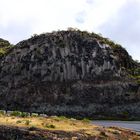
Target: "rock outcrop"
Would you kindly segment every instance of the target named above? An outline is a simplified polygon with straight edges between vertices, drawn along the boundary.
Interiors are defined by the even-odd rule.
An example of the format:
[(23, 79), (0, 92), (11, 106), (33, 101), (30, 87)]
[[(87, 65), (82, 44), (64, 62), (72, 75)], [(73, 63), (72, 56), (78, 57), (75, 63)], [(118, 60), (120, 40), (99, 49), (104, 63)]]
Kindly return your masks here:
[(81, 117), (103, 118), (105, 117), (133, 119), (140, 119), (140, 88), (138, 83), (129, 76), (134, 73), (134, 69), (138, 67), (137, 63), (130, 57), (126, 50), (119, 45), (113, 43), (105, 38), (99, 37), (97, 34), (78, 31), (60, 31), (58, 32), (48, 33), (33, 37), (27, 40), (22, 41), (15, 45), (14, 48), (1, 58), (0, 73), (0, 108), (8, 110), (19, 110), (24, 111), (46, 113), (48, 114), (65, 115)]

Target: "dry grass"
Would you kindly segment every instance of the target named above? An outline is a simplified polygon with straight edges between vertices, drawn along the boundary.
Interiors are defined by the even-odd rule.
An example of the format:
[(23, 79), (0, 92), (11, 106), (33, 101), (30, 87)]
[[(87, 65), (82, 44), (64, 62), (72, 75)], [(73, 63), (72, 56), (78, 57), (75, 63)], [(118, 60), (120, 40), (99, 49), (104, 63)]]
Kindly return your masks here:
[(67, 132), (80, 132), (80, 133), (85, 135), (86, 136), (99, 136), (104, 138), (110, 138), (110, 140), (114, 140), (114, 138), (121, 138), (130, 137), (130, 140), (133, 140), (133, 138), (137, 138), (139, 139), (140, 137), (135, 134), (133, 134), (129, 129), (129, 131), (124, 129), (112, 127), (108, 128), (105, 128), (100, 126), (96, 126), (92, 124), (91, 124), (87, 121), (82, 121), (73, 119), (69, 119), (64, 117), (43, 117), (21, 117), (7, 116), (1, 115), (0, 118), (0, 125), (11, 126), (15, 126), (25, 128), (38, 128), (44, 130), (62, 131)]
[[(1, 115), (0, 118), (0, 125), (19, 126), (17, 127), (29, 127), (33, 126), (38, 128), (45, 129), (61, 130), (70, 131), (74, 131), (92, 129), (96, 127), (96, 126), (90, 124), (90, 123), (83, 121), (72, 119), (65, 118), (59, 117), (46, 117), (48, 118), (42, 117), (23, 117), (25, 118), (20, 117), (8, 116)], [(54, 126), (52, 129), (51, 126)]]

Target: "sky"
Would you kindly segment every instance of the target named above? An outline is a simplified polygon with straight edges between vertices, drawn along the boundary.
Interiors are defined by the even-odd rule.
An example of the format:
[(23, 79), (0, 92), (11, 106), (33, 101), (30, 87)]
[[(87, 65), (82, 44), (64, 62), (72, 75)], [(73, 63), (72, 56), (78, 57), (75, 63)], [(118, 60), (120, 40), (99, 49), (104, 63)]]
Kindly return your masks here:
[(140, 60), (140, 0), (0, 0), (0, 38), (7, 39), (13, 44), (15, 44), (22, 40), (26, 39), (30, 37), (34, 34), (38, 34), (46, 32), (61, 30), (65, 30), (69, 27), (77, 28), (81, 30), (85, 30), (91, 32), (99, 33), (103, 36), (109, 38), (115, 42), (121, 44), (130, 54), (135, 60)]

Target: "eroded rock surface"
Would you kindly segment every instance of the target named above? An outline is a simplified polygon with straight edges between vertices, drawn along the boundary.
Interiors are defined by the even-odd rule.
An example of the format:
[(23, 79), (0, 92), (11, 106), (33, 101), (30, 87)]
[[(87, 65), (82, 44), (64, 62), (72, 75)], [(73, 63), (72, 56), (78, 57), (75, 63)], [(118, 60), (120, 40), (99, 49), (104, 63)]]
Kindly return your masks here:
[(138, 83), (128, 77), (127, 69), (130, 69), (136, 67), (134, 62), (125, 49), (120, 46), (111, 47), (111, 45), (101, 43), (95, 35), (78, 31), (60, 31), (58, 32), (43, 34), (39, 36), (35, 36), (27, 40), (25, 40), (19, 43), (6, 55), (1, 59), (0, 72), (0, 108), (8, 110), (19, 110), (24, 111), (37, 112), (60, 115), (66, 115), (82, 117), (90, 117), (99, 118), (106, 117), (135, 118), (140, 119), (140, 88)]

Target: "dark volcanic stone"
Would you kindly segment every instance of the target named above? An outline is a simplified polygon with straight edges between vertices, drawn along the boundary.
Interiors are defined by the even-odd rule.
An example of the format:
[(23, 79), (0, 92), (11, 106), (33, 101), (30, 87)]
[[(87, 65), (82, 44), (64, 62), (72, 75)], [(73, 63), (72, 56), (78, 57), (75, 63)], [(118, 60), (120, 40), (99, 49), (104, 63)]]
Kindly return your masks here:
[(51, 114), (84, 117), (91, 117), (102, 118), (103, 116), (108, 117), (115, 117), (140, 118), (140, 89), (138, 84), (134, 81), (129, 79), (127, 75), (126, 68), (130, 68), (135, 67), (131, 59), (126, 50), (120, 47), (114, 49), (111, 46), (99, 43), (98, 39), (94, 37), (94, 35), (78, 31), (61, 31), (52, 33), (44, 34), (30, 38), (17, 44), (13, 50), (3, 57), (0, 68), (0, 108), (8, 110), (16, 110), (45, 113)]

